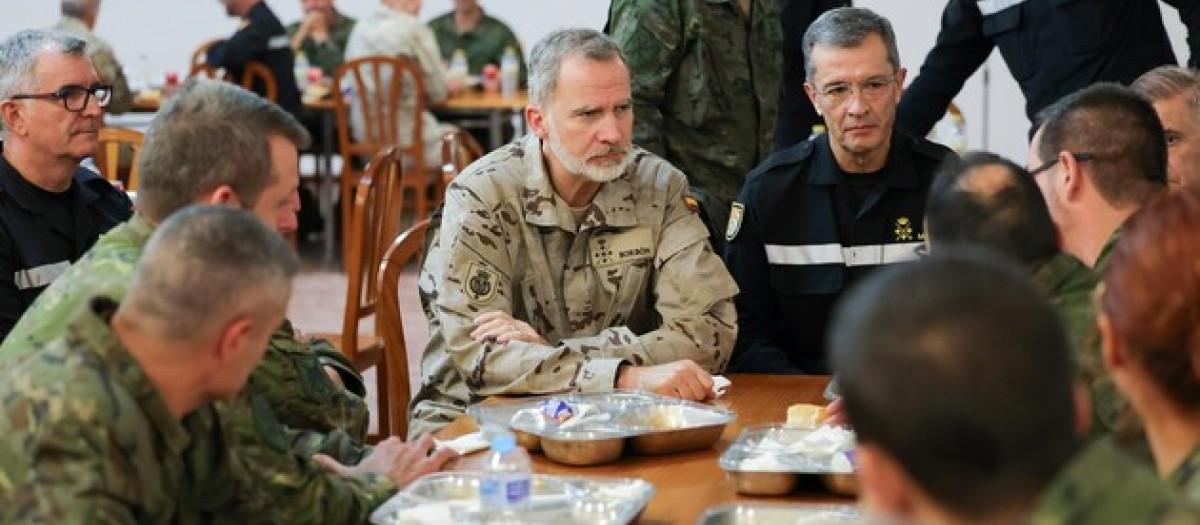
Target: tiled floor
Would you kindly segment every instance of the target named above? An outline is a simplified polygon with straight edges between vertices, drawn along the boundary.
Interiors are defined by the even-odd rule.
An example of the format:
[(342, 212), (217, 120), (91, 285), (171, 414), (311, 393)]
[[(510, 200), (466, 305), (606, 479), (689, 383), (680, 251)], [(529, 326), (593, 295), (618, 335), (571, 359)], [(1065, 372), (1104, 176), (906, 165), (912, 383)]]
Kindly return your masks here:
[[(317, 336), (324, 334), (341, 334), (346, 297), (347, 279), (341, 268), (340, 260), (324, 261), (320, 239), (315, 237), (311, 240), (301, 241), (299, 248), (303, 262), (300, 273), (295, 280), (287, 314), (294, 325), (307, 334)], [(400, 284), (401, 311), (405, 327), (411, 385), (414, 390), (420, 386), (420, 358), (427, 335), (427, 324), (421, 309), (416, 287), (418, 267), (414, 263), (402, 273)], [(375, 406), (377, 392), (373, 368), (363, 375), (367, 385), (367, 403), (370, 408)], [(359, 334), (374, 335), (374, 318), (369, 318), (359, 328)], [(372, 412), (371, 429), (376, 429), (375, 414)]]

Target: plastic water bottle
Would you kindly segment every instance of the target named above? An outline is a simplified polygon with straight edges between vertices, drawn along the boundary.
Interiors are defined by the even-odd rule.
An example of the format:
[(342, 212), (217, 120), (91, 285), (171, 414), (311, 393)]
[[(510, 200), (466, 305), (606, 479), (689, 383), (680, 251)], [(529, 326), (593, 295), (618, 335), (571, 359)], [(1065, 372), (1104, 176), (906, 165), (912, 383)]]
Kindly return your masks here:
[(307, 58), (303, 52), (297, 52), (295, 55), (293, 71), (297, 87), (302, 93), (307, 89), (310, 66)]
[(523, 511), (528, 508), (532, 486), (532, 464), (527, 452), (516, 444), (515, 436), (509, 433), (503, 433), (492, 438), (490, 451), (486, 458), (479, 487), (480, 506), (481, 514), (491, 522), (500, 522), (517, 523)]
[(501, 79), (501, 92), (504, 97), (512, 97), (516, 95), (518, 87), (519, 69), (520, 69), (519, 62), (515, 49), (511, 46), (507, 46), (502, 56), (500, 67)]
[(458, 48), (453, 53), (449, 68), (450, 78), (465, 82), (468, 77), (468, 63), (464, 49)]

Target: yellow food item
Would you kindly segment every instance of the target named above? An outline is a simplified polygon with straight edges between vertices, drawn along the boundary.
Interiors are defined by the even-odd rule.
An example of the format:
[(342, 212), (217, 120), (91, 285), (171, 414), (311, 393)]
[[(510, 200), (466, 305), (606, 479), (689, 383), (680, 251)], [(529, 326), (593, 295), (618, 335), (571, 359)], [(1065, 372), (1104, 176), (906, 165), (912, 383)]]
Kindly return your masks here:
[(817, 428), (827, 417), (823, 406), (804, 403), (800, 403), (789, 406), (787, 410), (787, 418), (785, 426), (792, 428), (811, 429)]

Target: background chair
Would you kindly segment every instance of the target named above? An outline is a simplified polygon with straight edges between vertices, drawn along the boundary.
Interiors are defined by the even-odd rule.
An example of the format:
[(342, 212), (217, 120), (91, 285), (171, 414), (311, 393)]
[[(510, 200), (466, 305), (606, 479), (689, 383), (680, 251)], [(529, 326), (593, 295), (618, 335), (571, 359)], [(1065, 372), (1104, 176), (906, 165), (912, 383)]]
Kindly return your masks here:
[[(404, 269), (415, 259), (420, 260), (424, 238), (431, 220), (425, 217), (398, 236), (384, 255), (379, 271), (379, 298), (377, 308), (377, 331), (382, 338), (385, 354), (387, 380), (381, 380), (377, 395), (388, 398), (391, 422), (390, 427), (394, 435), (407, 436), (408, 406), (411, 401), (411, 387), (405, 329), (400, 307), (400, 277)], [(387, 415), (381, 412), (380, 421)], [(417, 293), (414, 289), (403, 293)]]
[(376, 336), (360, 341), (360, 323), (375, 314), (379, 300), (378, 275), (383, 252), (397, 235), (402, 207), (400, 188), (402, 173), (401, 157), (396, 148), (388, 148), (375, 155), (364, 176), (358, 182), (354, 196), (350, 235), (346, 243), (348, 257), (345, 262), (347, 277), (347, 292), (342, 334), (339, 348), (360, 372), (375, 366), (377, 377), (377, 413), (379, 417), (379, 436), (390, 436), (392, 431), (389, 404), (389, 392), (390, 366), (401, 366), (407, 371), (407, 365), (388, 362), (376, 325)]
[(484, 154), (482, 148), (474, 137), (468, 132), (463, 129), (443, 134), (442, 151), (442, 184), (444, 188), (465, 168)]
[[(99, 131), (97, 137), (98, 146), (94, 161), (102, 176), (111, 181), (118, 181), (122, 183), (126, 191), (137, 191), (139, 182), (138, 177), (138, 159), (144, 138), (143, 133), (130, 129), (114, 127), (102, 127)], [(120, 167), (121, 153), (123, 149), (132, 152), (131, 162), (127, 173), (121, 173)]]
[[(333, 74), (333, 93), (340, 154), (343, 160), (341, 178), (343, 240), (349, 238), (350, 209), (345, 205), (361, 174), (355, 167), (355, 159), (390, 146), (396, 146), (409, 170), (403, 180), (403, 189), (413, 194), (415, 216), (424, 218), (440, 199), (442, 178), (437, 170), (427, 170), (422, 138), (423, 134), (422, 115), (425, 110), (426, 95), (420, 69), (413, 61), (405, 57), (372, 56), (347, 61)], [(412, 127), (403, 134), (398, 128), (398, 117), (402, 111), (412, 115)]]

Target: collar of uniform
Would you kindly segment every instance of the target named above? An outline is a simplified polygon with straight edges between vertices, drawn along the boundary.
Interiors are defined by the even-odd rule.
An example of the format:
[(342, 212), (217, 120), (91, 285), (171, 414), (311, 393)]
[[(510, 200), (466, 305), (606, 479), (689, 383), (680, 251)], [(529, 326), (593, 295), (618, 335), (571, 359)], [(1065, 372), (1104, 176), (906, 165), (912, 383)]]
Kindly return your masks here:
[(1035, 271), (1033, 278), (1036, 287), (1040, 290), (1058, 290), (1064, 283), (1073, 278), (1091, 273), (1086, 267), (1074, 257), (1064, 252), (1058, 252)]
[(148, 242), (149, 238), (153, 233), (155, 226), (149, 222), (149, 220), (139, 213), (136, 210), (129, 220), (124, 224), (129, 237), (135, 240), (138, 246), (143, 246)]
[(1072, 509), (1089, 509), (1108, 496), (1117, 493), (1127, 482), (1132, 470), (1136, 468), (1117, 448), (1109, 437), (1088, 444), (1067, 462), (1040, 496), (1037, 502), (1035, 516), (1031, 523), (1067, 523), (1075, 521), (1060, 519), (1044, 519), (1049, 517), (1062, 518), (1072, 517)]
[(1093, 266), (1093, 268), (1098, 274), (1102, 274), (1107, 267), (1108, 261), (1118, 242), (1121, 236), (1122, 230), (1122, 226), (1118, 226), (1110, 235)]
[[(573, 232), (574, 219), (568, 206), (555, 192), (548, 176), (542, 151), (542, 142), (538, 136), (531, 133), (524, 140), (524, 158), (526, 166), (526, 176), (521, 198), (526, 222), (539, 226), (556, 227)], [(635, 153), (636, 159), (619, 178), (602, 185), (590, 204), (580, 230), (630, 227), (637, 224), (637, 216), (629, 211), (637, 199), (631, 176), (643, 153), (639, 150)]]
[[(880, 182), (883, 186), (890, 187), (913, 189), (921, 185), (913, 161), (911, 148), (906, 136), (894, 130), (891, 137), (889, 154), (881, 175)], [(838, 165), (831, 149), (828, 134), (821, 134), (814, 145), (815, 155), (809, 174), (809, 184), (816, 186), (835, 186), (840, 183), (839, 178), (843, 172)]]
[(67, 15), (63, 15), (56, 28), (70, 32), (77, 33), (91, 33), (91, 31), (82, 20), (72, 16)]
[(77, 195), (78, 200), (85, 204), (89, 204), (100, 198), (100, 195), (92, 189), (91, 185), (98, 183), (109, 185), (113, 184), (88, 168), (78, 167), (73, 175), (74, 185), (78, 188)]
[(88, 308), (71, 322), (69, 330), (84, 342), (85, 346), (100, 356), (108, 371), (136, 400), (138, 404), (162, 435), (168, 449), (181, 455), (191, 443), (190, 434), (174, 416), (138, 361), (133, 357), (116, 336), (111, 327), (111, 319), (119, 304), (107, 296), (95, 296), (88, 303)]

